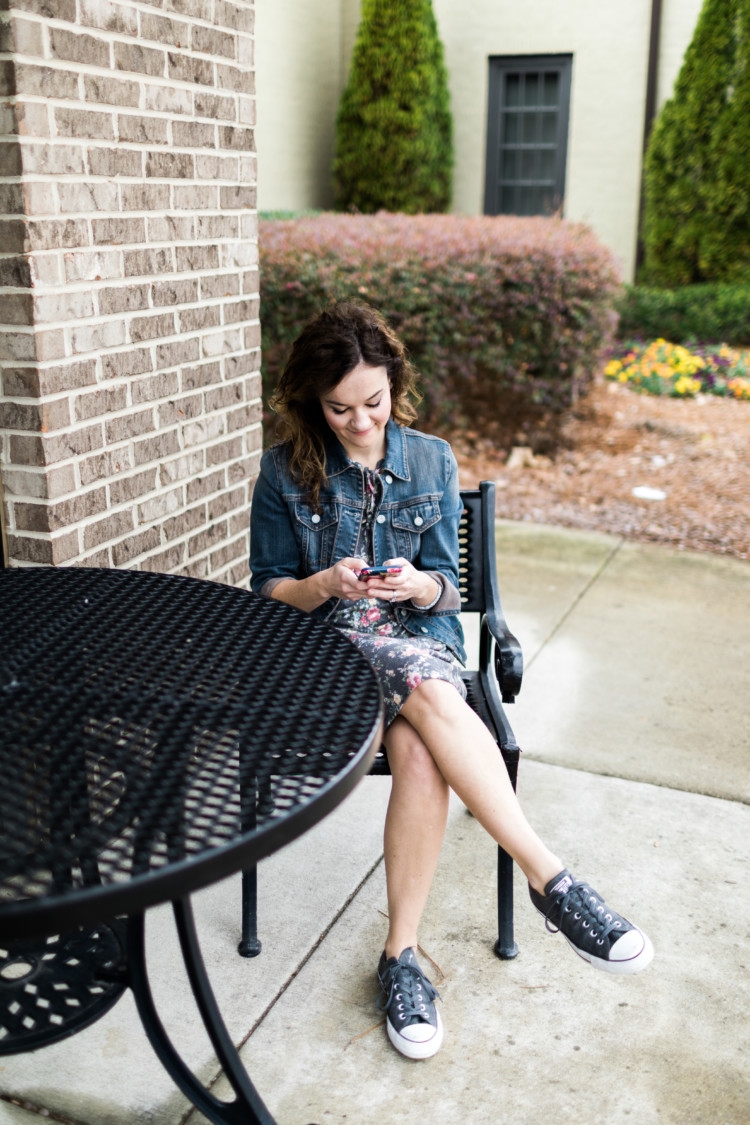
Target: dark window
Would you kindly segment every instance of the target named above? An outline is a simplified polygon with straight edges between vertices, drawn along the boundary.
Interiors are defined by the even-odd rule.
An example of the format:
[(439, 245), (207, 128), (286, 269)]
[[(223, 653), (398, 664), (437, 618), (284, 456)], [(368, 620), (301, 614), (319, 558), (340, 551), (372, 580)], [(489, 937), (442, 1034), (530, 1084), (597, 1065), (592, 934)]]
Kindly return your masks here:
[(490, 57), (485, 213), (527, 215), (550, 214), (561, 209), (564, 195), (572, 55), (539, 57)]

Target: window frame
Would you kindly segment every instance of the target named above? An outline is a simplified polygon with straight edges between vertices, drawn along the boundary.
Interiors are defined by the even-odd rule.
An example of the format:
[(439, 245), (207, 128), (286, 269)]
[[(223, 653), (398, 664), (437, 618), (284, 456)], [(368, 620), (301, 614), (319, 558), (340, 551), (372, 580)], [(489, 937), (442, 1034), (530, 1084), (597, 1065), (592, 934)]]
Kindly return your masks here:
[[(516, 214), (502, 211), (502, 180), (501, 171), (502, 149), (502, 124), (505, 108), (505, 76), (510, 73), (522, 73), (556, 70), (560, 76), (560, 87), (555, 156), (555, 212), (563, 213), (564, 209), (573, 55), (568, 53), (545, 55), (518, 55), (488, 56), (489, 75), (485, 177), (484, 213), (489, 215)], [(534, 186), (533, 180), (528, 186)]]

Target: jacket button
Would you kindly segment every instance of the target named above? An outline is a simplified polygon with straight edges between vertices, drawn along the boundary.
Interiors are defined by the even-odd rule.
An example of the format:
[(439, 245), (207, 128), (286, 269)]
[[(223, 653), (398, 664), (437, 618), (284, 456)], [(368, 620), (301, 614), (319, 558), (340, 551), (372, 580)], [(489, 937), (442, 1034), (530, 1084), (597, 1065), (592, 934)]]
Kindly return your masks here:
[(427, 634), (428, 633), (428, 629), (425, 627), (421, 627), (421, 631), (423, 634)]
[(414, 520), (415, 527), (416, 526), (420, 526), (422, 525), (424, 521), (422, 517), (420, 516), (416, 516)]
[(392, 476), (388, 474), (385, 475), (385, 480), (387, 484), (392, 484), (393, 480)]
[(386, 520), (386, 519), (385, 515), (381, 514), (379, 514), (376, 518), (376, 522), (379, 524), (383, 524)]
[(320, 522), (320, 515), (316, 513), (312, 517), (312, 521), (315, 525), (316, 524)]

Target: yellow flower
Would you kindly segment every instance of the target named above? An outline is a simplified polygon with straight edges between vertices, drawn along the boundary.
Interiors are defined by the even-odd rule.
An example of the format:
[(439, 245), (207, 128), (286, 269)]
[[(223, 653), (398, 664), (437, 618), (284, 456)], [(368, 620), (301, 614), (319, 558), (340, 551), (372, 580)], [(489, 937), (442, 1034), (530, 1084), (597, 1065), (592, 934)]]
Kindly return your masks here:
[(674, 389), (678, 395), (692, 396), (700, 391), (701, 385), (699, 380), (693, 379), (687, 376), (683, 375), (674, 383)]

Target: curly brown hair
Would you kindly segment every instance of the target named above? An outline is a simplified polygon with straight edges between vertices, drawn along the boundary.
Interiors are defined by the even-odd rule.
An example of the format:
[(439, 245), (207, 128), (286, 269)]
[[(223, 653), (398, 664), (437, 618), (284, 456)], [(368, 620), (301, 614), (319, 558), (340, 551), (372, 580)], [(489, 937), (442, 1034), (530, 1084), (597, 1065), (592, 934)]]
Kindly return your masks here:
[(333, 435), (323, 415), (320, 398), (329, 392), (360, 363), (386, 368), (391, 392), (391, 416), (396, 423), (405, 426), (416, 419), (417, 413), (412, 402), (421, 400), (416, 385), (416, 373), (407, 357), (405, 347), (378, 311), (370, 306), (352, 301), (340, 301), (329, 306), (307, 323), (295, 341), (269, 406), (278, 416), (276, 435), (279, 441), (290, 445), (290, 468), (295, 480), (307, 489), (310, 503), (317, 508), (321, 488), (326, 480), (326, 449)]

